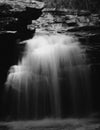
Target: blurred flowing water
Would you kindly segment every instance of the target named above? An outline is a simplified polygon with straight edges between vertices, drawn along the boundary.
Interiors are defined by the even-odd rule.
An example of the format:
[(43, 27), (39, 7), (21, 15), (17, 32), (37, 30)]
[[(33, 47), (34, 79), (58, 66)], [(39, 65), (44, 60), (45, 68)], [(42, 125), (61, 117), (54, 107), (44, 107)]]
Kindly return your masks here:
[[(91, 84), (91, 63), (90, 65), (91, 55), (90, 58), (88, 54), (89, 48), (86, 44), (87, 42), (85, 38), (80, 36), (85, 34), (83, 32), (77, 33), (71, 33), (66, 31), (72, 27), (68, 27), (68, 24), (63, 22), (64, 18), (62, 13), (59, 17), (56, 13), (54, 16), (48, 13), (47, 13), (37, 20), (32, 22), (33, 24), (29, 26), (31, 28), (35, 26), (37, 28), (35, 36), (31, 39), (21, 42), (20, 45), (24, 45), (24, 51), (22, 56), (18, 62), (18, 64), (13, 66), (10, 68), (6, 83), (6, 87), (7, 93), (12, 92), (11, 96), (12, 100), (13, 98), (10, 113), (11, 115), (20, 118), (35, 118), (35, 119), (48, 117), (57, 118), (61, 118), (69, 116), (82, 116), (90, 114), (92, 109)], [(76, 20), (72, 16), (70, 16), (72, 20)], [(82, 42), (85, 43), (83, 46)]]

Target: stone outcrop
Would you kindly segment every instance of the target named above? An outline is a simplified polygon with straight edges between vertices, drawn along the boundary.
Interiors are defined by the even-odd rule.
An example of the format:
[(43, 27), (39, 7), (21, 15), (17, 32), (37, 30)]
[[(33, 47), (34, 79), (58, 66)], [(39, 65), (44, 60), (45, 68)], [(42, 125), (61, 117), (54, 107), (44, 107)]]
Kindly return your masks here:
[(36, 2), (36, 1), (32, 3), (22, 2), (24, 3), (20, 2), (17, 2), (17, 4), (12, 1), (12, 2), (8, 0), (8, 2), (6, 3), (2, 2), (4, 3), (0, 3), (0, 30), (3, 31), (9, 31), (7, 30), (14, 31), (21, 31), (21, 32), (27, 29), (27, 25), (32, 23), (30, 22), (33, 20), (35, 20), (40, 17), (42, 13), (42, 9), (44, 8), (44, 4), (40, 2)]

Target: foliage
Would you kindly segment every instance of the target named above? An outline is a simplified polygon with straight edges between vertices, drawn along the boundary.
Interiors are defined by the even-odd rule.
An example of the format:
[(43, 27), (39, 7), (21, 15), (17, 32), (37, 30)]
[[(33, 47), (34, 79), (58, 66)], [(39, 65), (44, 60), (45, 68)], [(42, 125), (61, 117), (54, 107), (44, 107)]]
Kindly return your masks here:
[(41, 1), (45, 2), (47, 7), (54, 8), (66, 8), (77, 9), (81, 10), (79, 9), (84, 9), (97, 12), (100, 11), (100, 0), (38, 0)]

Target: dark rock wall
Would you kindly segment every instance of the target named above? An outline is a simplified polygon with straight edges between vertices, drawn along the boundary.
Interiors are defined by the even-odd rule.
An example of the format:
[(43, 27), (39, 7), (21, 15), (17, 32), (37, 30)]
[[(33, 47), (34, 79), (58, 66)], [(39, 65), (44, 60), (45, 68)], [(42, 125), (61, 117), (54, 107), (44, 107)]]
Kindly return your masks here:
[[(4, 3), (0, 4), (0, 119), (2, 119), (6, 116), (11, 114), (11, 106), (12, 102), (17, 102), (12, 100), (15, 100), (13, 99), (12, 99), (12, 95), (16, 94), (16, 93), (12, 94), (12, 90), (10, 89), (8, 93), (6, 93), (5, 88), (5, 84), (4, 84), (6, 80), (9, 68), (13, 65), (16, 65), (18, 62), (19, 57), (21, 57), (23, 51), (24, 45), (18, 43), (20, 42), (20, 41), (28, 39), (33, 37), (34, 33), (35, 33), (35, 29), (31, 30), (26, 27), (28, 26), (26, 25), (31, 24), (32, 20), (37, 20), (35, 19), (39, 18), (42, 13), (42, 8), (36, 8), (25, 6), (23, 7), (25, 8), (20, 7), (24, 4), (17, 6), (17, 10), (13, 4), (8, 4), (9, 2), (8, 3)], [(15, 112), (16, 110), (16, 105), (15, 107)]]

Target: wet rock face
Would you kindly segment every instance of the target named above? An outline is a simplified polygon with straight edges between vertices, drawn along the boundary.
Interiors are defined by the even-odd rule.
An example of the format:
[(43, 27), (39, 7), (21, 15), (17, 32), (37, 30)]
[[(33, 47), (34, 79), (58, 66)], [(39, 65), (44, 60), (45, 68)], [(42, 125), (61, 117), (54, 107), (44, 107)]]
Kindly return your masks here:
[[(2, 64), (1, 62), (0, 66), (4, 66), (2, 65), (3, 63), (5, 67), (7, 67), (6, 63), (8, 63), (8, 67), (9, 66), (12, 64), (14, 64), (13, 61), (13, 59), (16, 53), (17, 42), (20, 38), (20, 40), (25, 40), (31, 38), (35, 32), (35, 29), (31, 30), (27, 29), (27, 25), (30, 24), (33, 19), (35, 20), (40, 17), (40, 16), (42, 13), (42, 7), (40, 7), (37, 5), (35, 9), (33, 5), (31, 5), (31, 7), (26, 3), (22, 3), (18, 2), (17, 4), (12, 1), (12, 2), (8, 0), (7, 3), (1, 3), (0, 1), (0, 41), (1, 45), (0, 46), (0, 50), (4, 50), (2, 51), (0, 51), (0, 57), (2, 61)], [(7, 62), (6, 58), (6, 56), (9, 61)], [(6, 53), (4, 56), (4, 52)]]
[[(33, 19), (35, 20), (40, 17), (40, 16), (42, 13), (42, 6), (40, 9), (37, 5), (36, 8), (32, 7), (32, 4), (30, 8), (27, 3), (20, 3), (19, 1), (17, 6), (16, 3), (12, 2), (8, 0), (7, 3), (0, 3), (0, 41), (1, 45), (0, 46), (0, 50), (2, 50), (4, 50), (7, 55), (5, 55), (9, 57), (10, 58), (6, 58), (8, 59), (14, 59), (8, 56), (10, 56), (11, 53), (11, 56), (14, 55), (13, 52), (16, 54), (15, 52), (17, 44), (16, 44), (19, 39), (21, 40), (19, 41), (24, 40), (31, 38), (35, 32), (35, 29), (31, 30), (27, 28), (27, 25), (30, 24)], [(5, 61), (6, 57), (4, 56), (5, 58), (3, 59), (2, 54), (1, 54), (2, 52), (2, 51), (0, 52), (1, 60), (2, 58), (4, 63), (4, 61)], [(3, 64), (7, 65), (5, 63)], [(14, 60), (9, 60), (12, 61)], [(9, 65), (9, 62), (8, 63)]]
[[(17, 42), (19, 41), (28, 39), (32, 37), (35, 32), (35, 29), (31, 30), (27, 29), (27, 25), (31, 23), (32, 19), (37, 19), (42, 13), (42, 8), (34, 8), (26, 5), (26, 6), (24, 4), (20, 5), (19, 5), (15, 8), (13, 7), (15, 7), (14, 3), (9, 3), (9, 0), (7, 5), (7, 3), (4, 3), (0, 4), (0, 44), (1, 42), (0, 49), (0, 60), (1, 58), (0, 68), (1, 70), (5, 70), (5, 73), (11, 65), (16, 63), (15, 62), (14, 59), (18, 60), (19, 51)], [(24, 8), (19, 7), (23, 5), (25, 6)], [(16, 8), (20, 10), (18, 10), (16, 12)], [(3, 74), (3, 71), (2, 72)]]
[(36, 6), (36, 8), (32, 6), (31, 7), (26, 3), (17, 3), (17, 4), (12, 1), (12, 2), (8, 0), (7, 3), (1, 3), (0, 1), (0, 106), (1, 104), (0, 111), (0, 117), (1, 119), (3, 114), (4, 116), (5, 111), (3, 106), (4, 96), (4, 84), (6, 80), (7, 74), (10, 67), (11, 66), (17, 64), (18, 60), (18, 59), (21, 55), (21, 53), (24, 47), (24, 45), (20, 45), (19, 42), (20, 41), (28, 39), (33, 37), (34, 33), (35, 33), (35, 29), (30, 30), (30, 29), (27, 28), (27, 25), (30, 24), (33, 19), (35, 20), (40, 17), (40, 16), (42, 13), (42, 7), (40, 7)]

